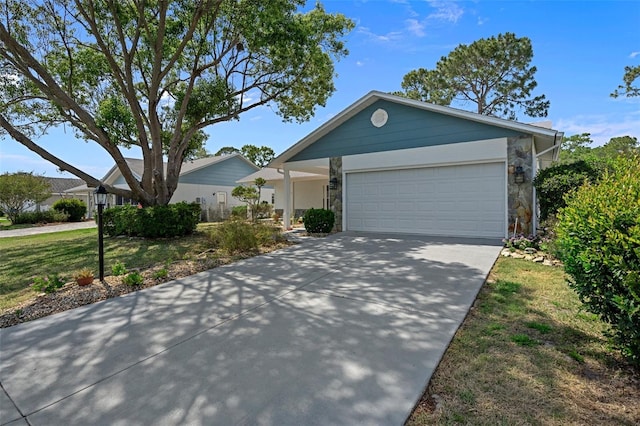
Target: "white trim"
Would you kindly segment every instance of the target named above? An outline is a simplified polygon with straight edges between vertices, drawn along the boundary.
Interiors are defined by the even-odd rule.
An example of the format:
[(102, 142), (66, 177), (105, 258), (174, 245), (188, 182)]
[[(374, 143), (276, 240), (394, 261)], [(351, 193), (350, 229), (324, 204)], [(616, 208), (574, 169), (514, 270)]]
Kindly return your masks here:
[(495, 139), (408, 149), (344, 156), (342, 160), (343, 170), (347, 172), (358, 171), (368, 171), (435, 166), (470, 164), (475, 164), (483, 162), (498, 162), (507, 160), (507, 137)]

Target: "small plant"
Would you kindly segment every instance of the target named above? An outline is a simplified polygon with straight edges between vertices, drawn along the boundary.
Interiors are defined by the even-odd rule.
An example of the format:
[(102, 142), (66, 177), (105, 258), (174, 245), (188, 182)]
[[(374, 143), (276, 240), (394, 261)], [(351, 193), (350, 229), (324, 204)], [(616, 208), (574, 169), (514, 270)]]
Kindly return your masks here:
[(527, 335), (523, 334), (516, 334), (512, 336), (511, 337), (511, 341), (521, 346), (535, 346), (539, 344), (539, 343), (541, 343), (536, 340), (531, 338)]
[(153, 278), (155, 279), (159, 279), (166, 278), (168, 275), (168, 270), (165, 268), (163, 268), (153, 273)]
[(112, 274), (116, 276), (118, 276), (126, 274), (127, 272), (126, 268), (124, 263), (117, 261), (112, 267)]
[(570, 357), (579, 363), (582, 364), (585, 362), (584, 357), (574, 350), (571, 350), (568, 354), (569, 358)]
[(93, 271), (89, 268), (85, 267), (75, 272), (73, 275), (74, 280), (80, 285), (82, 286), (90, 284), (93, 280), (94, 279), (94, 275)]
[(540, 244), (540, 237), (532, 235), (526, 236), (522, 234), (518, 234), (510, 238), (502, 240), (506, 248), (524, 250), (528, 248), (532, 248), (537, 250), (540, 249), (539, 242)]
[(525, 325), (529, 328), (537, 330), (542, 334), (548, 334), (552, 329), (552, 327), (548, 325), (542, 323), (534, 322), (529, 322)]
[(85, 267), (73, 273), (73, 278), (77, 280), (83, 278), (92, 278), (94, 277), (94, 273), (92, 269)]
[(138, 272), (132, 272), (123, 277), (123, 283), (129, 286), (137, 286), (141, 285), (144, 281), (144, 279), (142, 275)]
[(56, 274), (51, 274), (45, 277), (36, 277), (34, 280), (33, 289), (40, 292), (51, 293), (62, 287), (65, 284), (62, 278)]

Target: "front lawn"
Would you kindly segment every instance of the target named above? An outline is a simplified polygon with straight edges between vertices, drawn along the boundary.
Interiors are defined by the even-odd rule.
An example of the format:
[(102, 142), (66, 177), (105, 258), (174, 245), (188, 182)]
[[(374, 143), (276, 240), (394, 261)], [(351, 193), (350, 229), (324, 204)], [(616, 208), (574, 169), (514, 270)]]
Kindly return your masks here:
[(425, 394), (406, 425), (472, 424), (476, 425), (519, 424), (567, 425), (571, 424), (640, 425), (640, 374), (630, 369), (610, 347), (604, 334), (607, 328), (596, 316), (582, 310), (576, 295), (567, 285), (563, 268), (545, 266), (519, 259), (499, 258), (470, 313), (457, 333), (434, 374)]
[[(0, 312), (5, 312), (38, 294), (30, 288), (34, 278), (54, 274), (61, 274), (65, 279), (70, 281), (73, 272), (84, 267), (92, 268), (97, 277), (98, 266), (97, 229), (93, 228), (20, 237), (0, 238), (0, 251), (2, 259), (0, 263)], [(149, 240), (136, 238), (108, 237), (104, 238), (105, 275), (110, 275), (112, 265), (119, 261), (125, 263), (127, 269), (139, 269), (192, 258), (206, 250), (209, 246), (204, 231), (214, 224), (198, 224), (198, 232), (183, 238)]]

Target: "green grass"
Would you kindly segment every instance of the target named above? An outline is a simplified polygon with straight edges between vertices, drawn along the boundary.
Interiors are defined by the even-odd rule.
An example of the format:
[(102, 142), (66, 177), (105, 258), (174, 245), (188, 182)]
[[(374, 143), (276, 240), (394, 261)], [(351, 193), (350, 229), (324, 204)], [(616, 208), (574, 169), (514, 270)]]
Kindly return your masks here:
[[(30, 287), (35, 278), (51, 274), (59, 274), (70, 280), (73, 272), (84, 267), (93, 268), (97, 274), (98, 258), (97, 229), (78, 230), (0, 239), (0, 251), (2, 259), (0, 263), (0, 311), (5, 311), (30, 298), (36, 294)], [(120, 261), (126, 264), (127, 269), (131, 270), (193, 257), (207, 249), (207, 239), (201, 231), (193, 235), (175, 239), (148, 240), (135, 238), (105, 237), (104, 242), (105, 266), (105, 274), (110, 275), (112, 266)], [(200, 224), (197, 230), (202, 231), (215, 225), (209, 224)]]
[[(640, 381), (637, 374), (611, 348), (605, 335), (607, 328), (596, 316), (583, 311), (576, 295), (567, 285), (563, 269), (510, 258), (500, 258), (495, 265), (472, 310), (454, 338), (430, 381), (427, 391), (406, 424), (411, 426), (420, 425), (476, 424), (481, 425), (509, 424), (533, 424), (556, 425), (576, 424), (629, 425), (640, 424)], [(431, 395), (438, 395), (442, 407), (434, 412)]]

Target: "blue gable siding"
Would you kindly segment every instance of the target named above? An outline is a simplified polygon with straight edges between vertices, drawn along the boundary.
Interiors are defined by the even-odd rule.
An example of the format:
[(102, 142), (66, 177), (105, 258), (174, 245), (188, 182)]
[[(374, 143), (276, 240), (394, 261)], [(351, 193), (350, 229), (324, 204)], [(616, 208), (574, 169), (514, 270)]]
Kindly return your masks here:
[(237, 157), (233, 157), (192, 172), (184, 175), (179, 178), (179, 183), (208, 185), (237, 186), (236, 181), (258, 170), (258, 168), (251, 165), (242, 159)]
[[(514, 136), (521, 135), (515, 131), (420, 109), (383, 100), (379, 100), (358, 113), (353, 117), (294, 156), (288, 161), (296, 161), (404, 149)], [(379, 108), (385, 109), (388, 114), (388, 121), (382, 128), (376, 128), (370, 121), (371, 114)]]

